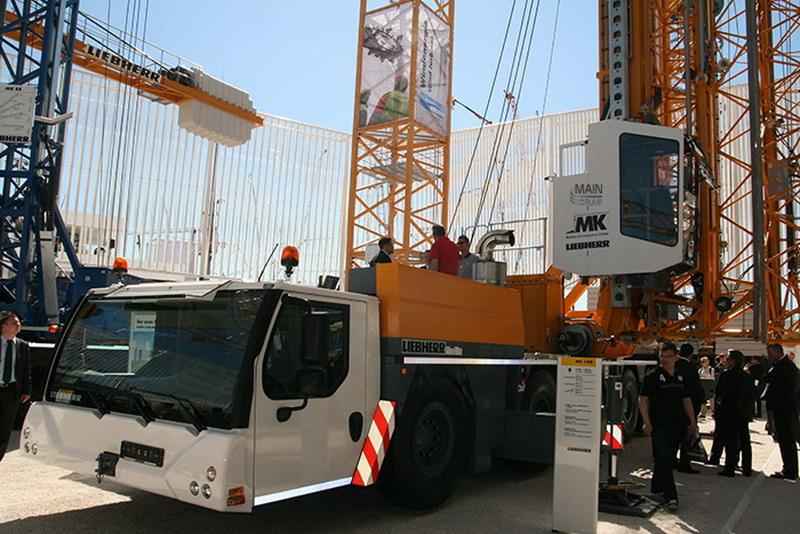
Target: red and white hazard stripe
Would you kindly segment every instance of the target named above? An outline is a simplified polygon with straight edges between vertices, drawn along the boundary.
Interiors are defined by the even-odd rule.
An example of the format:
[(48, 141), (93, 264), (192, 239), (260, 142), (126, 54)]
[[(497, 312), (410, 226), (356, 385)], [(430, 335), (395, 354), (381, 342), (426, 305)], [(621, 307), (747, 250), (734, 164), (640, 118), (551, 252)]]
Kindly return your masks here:
[(394, 430), (395, 422), (395, 412), (396, 402), (380, 400), (375, 410), (367, 437), (364, 442), (362, 451), (352, 479), (352, 485), (368, 486), (376, 482)]
[(602, 445), (610, 448), (613, 450), (623, 450), (623, 424), (608, 424), (603, 436)]

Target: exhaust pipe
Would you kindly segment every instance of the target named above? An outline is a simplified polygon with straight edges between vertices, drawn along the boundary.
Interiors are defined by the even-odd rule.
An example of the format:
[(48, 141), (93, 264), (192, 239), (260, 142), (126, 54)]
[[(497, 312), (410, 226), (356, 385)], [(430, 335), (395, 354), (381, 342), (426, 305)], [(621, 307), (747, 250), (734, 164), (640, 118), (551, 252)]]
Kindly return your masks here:
[(479, 241), (477, 245), (477, 249), (479, 257), (490, 260), (493, 260), (493, 252), (496, 247), (500, 245), (514, 246), (515, 242), (514, 230), (494, 230), (485, 234)]

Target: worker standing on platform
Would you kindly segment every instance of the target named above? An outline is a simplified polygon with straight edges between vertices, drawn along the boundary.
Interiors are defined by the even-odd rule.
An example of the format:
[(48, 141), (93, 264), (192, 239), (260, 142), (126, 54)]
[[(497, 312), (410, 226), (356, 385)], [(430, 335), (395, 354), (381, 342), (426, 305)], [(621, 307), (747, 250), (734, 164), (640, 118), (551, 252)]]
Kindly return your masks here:
[(470, 239), (465, 235), (460, 235), (457, 240), (457, 245), (460, 251), (459, 276), (465, 278), (471, 279), (473, 276), (473, 265), (477, 263), (478, 259), (478, 255), (470, 252)]
[(684, 383), (684, 378), (676, 371), (677, 349), (672, 342), (663, 342), (660, 348), (659, 357), (659, 366), (648, 372), (643, 381), (640, 396), (640, 410), (644, 423), (643, 430), (645, 434), (652, 437), (654, 464), (651, 491), (656, 494), (662, 494), (668, 511), (675, 512), (678, 508), (678, 497), (673, 474), (673, 464), (681, 440), (687, 431), (687, 424), (691, 435), (696, 432), (696, 422), (690, 393)]
[(393, 247), (393, 240), (389, 237), (383, 237), (378, 241), (379, 251), (370, 261), (368, 266), (373, 267), (380, 263), (392, 263), (391, 256), (394, 250)]
[(447, 237), (444, 227), (435, 224), (432, 229), (434, 244), (431, 249), (428, 256), (429, 264), (431, 270), (456, 276), (458, 276), (460, 253), (458, 246)]
[(795, 443), (798, 423), (798, 389), (800, 385), (800, 372), (797, 367), (789, 358), (784, 355), (782, 346), (778, 344), (770, 344), (767, 348), (767, 353), (772, 365), (765, 377), (766, 387), (764, 394), (767, 406), (767, 411), (773, 415), (774, 421), (773, 436), (780, 448), (783, 464), (783, 470), (772, 474), (771, 478), (778, 478), (794, 480), (798, 477), (798, 463), (797, 448)]

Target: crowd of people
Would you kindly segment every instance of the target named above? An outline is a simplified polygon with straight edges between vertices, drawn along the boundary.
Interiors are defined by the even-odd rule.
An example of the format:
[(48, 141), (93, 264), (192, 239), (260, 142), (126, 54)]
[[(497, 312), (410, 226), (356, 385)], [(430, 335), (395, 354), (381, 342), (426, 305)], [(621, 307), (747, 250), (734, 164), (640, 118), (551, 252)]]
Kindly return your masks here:
[[(424, 267), (431, 270), (464, 278), (473, 278), (473, 266), (478, 260), (478, 255), (470, 252), (470, 239), (465, 235), (459, 236), (456, 243), (447, 237), (445, 228), (439, 225), (433, 225), (432, 230), (433, 246), (423, 254)], [(394, 244), (391, 237), (383, 237), (378, 242), (379, 251), (369, 262), (370, 267), (383, 263), (391, 263), (394, 250)]]
[[(716, 357), (713, 367), (708, 357), (696, 358), (691, 344), (683, 344), (679, 350), (671, 341), (660, 345), (658, 366), (646, 374), (641, 386), (640, 409), (644, 423), (643, 432), (652, 438), (654, 465), (651, 487), (652, 492), (663, 497), (667, 510), (678, 510), (678, 497), (672, 470), (693, 474), (699, 473), (690, 463), (696, 461), (719, 466), (724, 455), (723, 468), (717, 474), (726, 477), (736, 476), (737, 469), (743, 476), (753, 476), (752, 453), (749, 423), (762, 415), (762, 404), (766, 404), (767, 419), (766, 428), (778, 444), (784, 468), (768, 476), (777, 479), (794, 480), (798, 478), (798, 445), (800, 441), (800, 374), (792, 353), (785, 354), (780, 344), (768, 344), (766, 362), (756, 358), (745, 364), (744, 354), (736, 349)], [(707, 457), (697, 429), (697, 421), (708, 417), (713, 413), (714, 422), (713, 441), (711, 453)]]

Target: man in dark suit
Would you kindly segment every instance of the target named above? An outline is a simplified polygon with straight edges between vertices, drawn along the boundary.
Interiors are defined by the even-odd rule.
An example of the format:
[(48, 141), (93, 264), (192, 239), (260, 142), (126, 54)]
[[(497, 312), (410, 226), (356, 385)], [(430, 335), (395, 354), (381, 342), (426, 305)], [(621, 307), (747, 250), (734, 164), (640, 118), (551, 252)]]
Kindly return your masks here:
[[(712, 448), (707, 463), (711, 465), (719, 465), (722, 454), (724, 450), (723, 430), (720, 426), (717, 420), (717, 415), (715, 412), (714, 416), (715, 422), (713, 436)], [(717, 365), (715, 369), (715, 379), (718, 385), (719, 381), (723, 375), (728, 369), (729, 358), (727, 353), (717, 356)]]
[(772, 365), (765, 377), (766, 389), (764, 393), (768, 412), (774, 413), (774, 440), (779, 443), (783, 464), (782, 471), (774, 473), (770, 477), (794, 480), (798, 477), (798, 462), (797, 451), (795, 442), (798, 422), (798, 388), (800, 388), (800, 371), (792, 361), (784, 355), (782, 346), (778, 344), (770, 344), (767, 348), (767, 354)]
[(393, 252), (393, 240), (389, 237), (384, 237), (379, 240), (378, 244), (380, 249), (378, 253), (369, 263), (370, 267), (375, 267), (376, 264), (383, 263), (392, 263), (391, 256)]
[(717, 386), (715, 398), (715, 415), (717, 423), (717, 428), (721, 433), (726, 457), (724, 469), (717, 474), (730, 477), (734, 476), (740, 452), (742, 457), (742, 465), (741, 469), (744, 476), (751, 476), (752, 470), (752, 449), (749, 431), (749, 423), (752, 418), (753, 406), (754, 385), (751, 376), (743, 370), (744, 364), (744, 356), (740, 351), (732, 349), (729, 353), (730, 369), (722, 375)]
[(16, 337), (22, 327), (17, 314), (10, 313), (0, 319), (0, 462), (3, 458), (7, 447), (19, 404), (29, 402), (31, 393), (31, 376), (30, 349), (26, 342)]

